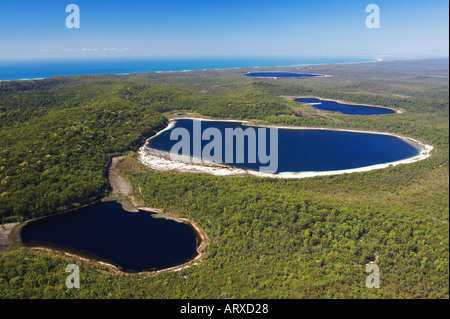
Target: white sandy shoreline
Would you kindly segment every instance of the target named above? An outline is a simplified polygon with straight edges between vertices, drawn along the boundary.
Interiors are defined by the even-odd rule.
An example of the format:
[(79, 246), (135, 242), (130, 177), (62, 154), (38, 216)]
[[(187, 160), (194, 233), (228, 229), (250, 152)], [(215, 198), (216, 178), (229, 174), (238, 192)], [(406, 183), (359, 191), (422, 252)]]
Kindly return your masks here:
[(385, 168), (402, 164), (410, 164), (430, 157), (433, 146), (425, 144), (415, 139), (385, 132), (368, 131), (345, 129), (316, 128), (304, 127), (292, 127), (268, 125), (252, 125), (259, 127), (305, 130), (324, 130), (350, 132), (368, 134), (376, 134), (392, 136), (399, 138), (413, 145), (419, 149), (419, 154), (409, 158), (397, 161), (356, 168), (350, 169), (330, 171), (292, 172), (284, 172), (276, 174), (262, 172), (213, 163), (186, 163), (174, 161), (170, 158), (170, 154), (167, 152), (160, 151), (147, 147), (147, 141), (172, 127), (177, 119), (189, 119), (205, 121), (216, 121), (221, 122), (225, 121), (243, 123), (247, 125), (248, 121), (230, 120), (218, 120), (187, 117), (185, 118), (171, 118), (168, 126), (163, 130), (148, 139), (143, 146), (138, 149), (137, 156), (138, 160), (145, 166), (151, 169), (163, 171), (189, 172), (192, 173), (205, 173), (220, 176), (243, 176), (248, 175), (261, 177), (284, 178), (301, 178), (331, 175), (335, 175), (358, 172), (363, 172)]

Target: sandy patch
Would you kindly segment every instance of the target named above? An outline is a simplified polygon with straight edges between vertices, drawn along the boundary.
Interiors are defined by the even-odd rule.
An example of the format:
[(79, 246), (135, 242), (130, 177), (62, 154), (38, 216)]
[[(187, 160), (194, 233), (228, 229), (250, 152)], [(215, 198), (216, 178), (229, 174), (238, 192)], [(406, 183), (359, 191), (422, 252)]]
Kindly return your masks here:
[(9, 236), (12, 230), (15, 226), (19, 224), (20, 223), (17, 222), (13, 223), (7, 223), (0, 225), (0, 253), (9, 250)]

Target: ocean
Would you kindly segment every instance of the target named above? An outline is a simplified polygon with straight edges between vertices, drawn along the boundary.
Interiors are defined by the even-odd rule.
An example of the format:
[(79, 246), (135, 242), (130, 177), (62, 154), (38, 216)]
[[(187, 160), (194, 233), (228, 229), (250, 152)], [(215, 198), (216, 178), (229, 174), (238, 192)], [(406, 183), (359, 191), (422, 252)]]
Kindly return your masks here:
[(321, 56), (319, 57), (240, 57), (170, 58), (145, 58), (127, 57), (117, 58), (53, 59), (25, 60), (0, 60), (0, 80), (15, 80), (48, 78), (54, 76), (62, 76), (96, 74), (122, 74), (144, 72), (156, 72), (202, 70), (207, 69), (222, 69), (277, 66), (306, 65), (347, 63), (372, 62), (377, 60), (373, 57), (361, 57), (357, 56), (345, 57), (331, 57)]

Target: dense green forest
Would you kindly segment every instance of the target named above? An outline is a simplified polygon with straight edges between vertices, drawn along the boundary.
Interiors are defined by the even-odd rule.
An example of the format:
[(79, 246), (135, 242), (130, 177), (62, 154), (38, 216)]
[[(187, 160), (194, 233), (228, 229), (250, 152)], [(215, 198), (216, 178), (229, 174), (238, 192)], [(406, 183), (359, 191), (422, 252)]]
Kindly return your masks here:
[[(357, 65), (317, 66), (310, 71), (334, 76), (312, 79), (258, 79), (242, 76), (243, 70), (200, 71), (164, 74), (146, 73), (123, 76), (102, 75), (96, 76), (55, 77), (45, 80), (0, 82), (0, 218), (3, 223), (24, 220), (73, 208), (104, 197), (108, 192), (107, 170), (111, 157), (136, 150), (145, 139), (166, 126), (167, 118), (180, 111), (213, 118), (246, 119), (255, 123), (319, 127), (352, 128), (390, 132), (415, 138), (434, 146), (433, 156), (420, 162), (367, 172), (301, 179), (282, 179), (243, 177), (221, 177), (208, 175), (151, 171), (140, 165), (131, 154), (118, 165), (118, 172), (132, 183), (135, 197), (144, 205), (163, 209), (193, 220), (205, 230), (210, 240), (205, 260), (185, 270), (143, 277), (116, 273), (102, 266), (53, 254), (17, 247), (0, 255), (0, 298), (448, 298), (449, 266), (448, 222), (449, 218), (448, 143), (448, 60), (429, 60), (373, 63)], [(404, 113), (375, 116), (349, 116), (312, 110), (285, 97), (311, 96), (392, 107)], [(381, 289), (365, 288), (365, 264), (377, 258), (381, 273)], [(82, 288), (70, 290), (65, 287), (65, 267), (70, 261), (80, 265)], [(297, 108), (304, 116), (293, 116)]]
[(106, 195), (108, 190), (106, 171), (111, 156), (137, 147), (144, 141), (144, 137), (154, 133), (166, 126), (167, 120), (152, 108), (128, 103), (108, 93), (119, 88), (108, 82), (99, 81), (93, 85), (89, 83), (67, 84), (52, 80), (39, 82), (14, 82), (2, 84), (0, 124), (2, 128), (0, 132), (1, 147), (0, 158), (0, 215), (3, 221), (24, 219), (46, 215), (53, 212), (61, 211), (87, 203)]

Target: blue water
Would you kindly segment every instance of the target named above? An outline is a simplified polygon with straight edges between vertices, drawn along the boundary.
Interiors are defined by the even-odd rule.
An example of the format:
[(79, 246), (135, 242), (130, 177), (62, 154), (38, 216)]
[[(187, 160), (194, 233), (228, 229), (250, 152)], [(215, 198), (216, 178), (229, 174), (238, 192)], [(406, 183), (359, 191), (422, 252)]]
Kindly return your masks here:
[(58, 75), (61, 76), (76, 75), (99, 74), (118, 74), (144, 72), (172, 71), (237, 68), (252, 67), (284, 66), (291, 65), (316, 64), (327, 64), (361, 62), (369, 62), (376, 60), (368, 57), (251, 57), (191, 58), (145, 58), (125, 57), (123, 58), (116, 58), (54, 59), (26, 60), (20, 61), (6, 60), (0, 61), (0, 80), (4, 80), (46, 78)]
[(298, 98), (300, 99), (295, 99), (295, 101), (307, 103), (321, 103), (311, 105), (315, 108), (326, 111), (339, 112), (343, 114), (350, 115), (372, 115), (391, 114), (396, 112), (391, 109), (379, 107), (375, 107), (360, 105), (345, 104), (332, 101), (328, 101), (315, 98)]
[(316, 77), (321, 75), (313, 74), (303, 74), (299, 73), (283, 72), (252, 72), (250, 73), (245, 74), (246, 76), (255, 77), (280, 77), (282, 78), (287, 77)]
[[(339, 131), (306, 129), (307, 130), (285, 129), (278, 129), (278, 167), (275, 173), (290, 172), (329, 171), (350, 169), (397, 161), (412, 157), (419, 153), (419, 149), (411, 144), (399, 138), (387, 135)], [(149, 140), (148, 147), (159, 150), (169, 152), (178, 140), (170, 140), (170, 133), (177, 128), (185, 128), (190, 132), (191, 156), (193, 152), (193, 119), (181, 119), (170, 129), (165, 131)], [(201, 121), (201, 131), (213, 127), (219, 129), (224, 140), (226, 127), (234, 129), (239, 127), (244, 130), (249, 127), (237, 122), (211, 121)], [(256, 163), (248, 163), (248, 144), (246, 140), (245, 145), (245, 163), (237, 163), (234, 156), (234, 161), (230, 165), (246, 169), (259, 170), (261, 166), (267, 166), (267, 164), (262, 164), (258, 159)], [(270, 132), (266, 131), (267, 138), (266, 149), (269, 156), (269, 140)], [(222, 146), (223, 160), (225, 155), (225, 141)], [(202, 149), (209, 141), (202, 141)], [(258, 130), (256, 129), (256, 134), (259, 139)]]
[(153, 213), (142, 211), (135, 213), (124, 211), (121, 205), (115, 202), (100, 202), (77, 210), (44, 218), (30, 222), (23, 227), (21, 233), (21, 240), (28, 246), (41, 246), (70, 252), (83, 256), (110, 263), (120, 268), (124, 271), (135, 272), (165, 268), (181, 264), (196, 257), (197, 235), (194, 229), (189, 225), (162, 218), (152, 218)]

